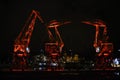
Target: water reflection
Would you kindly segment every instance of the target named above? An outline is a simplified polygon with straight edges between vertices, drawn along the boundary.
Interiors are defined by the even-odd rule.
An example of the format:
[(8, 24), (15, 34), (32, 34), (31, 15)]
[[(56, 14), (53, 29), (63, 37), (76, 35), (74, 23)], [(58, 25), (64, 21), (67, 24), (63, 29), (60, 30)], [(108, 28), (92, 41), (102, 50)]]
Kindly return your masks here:
[(119, 70), (113, 71), (107, 71), (103, 70), (101, 71), (82, 71), (76, 72), (78, 71), (74, 72), (67, 71), (59, 72), (10, 72), (0, 75), (0, 78), (5, 79), (13, 80), (13, 79), (17, 80), (21, 79), (20, 80), (24, 79), (28, 80), (28, 79), (32, 80), (30, 79), (35, 80), (120, 80), (120, 72)]

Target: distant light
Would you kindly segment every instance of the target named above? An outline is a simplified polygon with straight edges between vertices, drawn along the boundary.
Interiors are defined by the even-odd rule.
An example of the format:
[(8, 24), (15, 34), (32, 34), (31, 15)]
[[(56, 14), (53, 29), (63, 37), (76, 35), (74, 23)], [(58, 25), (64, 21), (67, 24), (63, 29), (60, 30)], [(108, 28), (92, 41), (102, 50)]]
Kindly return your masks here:
[(95, 64), (92, 64), (92, 66), (95, 66)]
[(37, 68), (34, 68), (35, 71)]
[(96, 47), (96, 51), (97, 53), (100, 52), (100, 47)]
[(46, 63), (42, 63), (45, 65), (46, 65)]
[(120, 73), (118, 72), (113, 73), (118, 76), (120, 75)]
[(51, 63), (51, 66), (58, 66), (58, 64), (56, 63)]
[(114, 61), (111, 63), (112, 68), (113, 67), (120, 67), (120, 58), (116, 58), (112, 60)]
[(27, 46), (26, 49), (27, 53), (30, 53), (30, 50)]
[(40, 66), (42, 66), (42, 63), (39, 63)]
[(42, 70), (42, 67), (39, 67), (39, 70)]
[(118, 59), (116, 57), (113, 62), (114, 64), (118, 65), (119, 63)]
[(120, 52), (120, 49), (117, 50)]

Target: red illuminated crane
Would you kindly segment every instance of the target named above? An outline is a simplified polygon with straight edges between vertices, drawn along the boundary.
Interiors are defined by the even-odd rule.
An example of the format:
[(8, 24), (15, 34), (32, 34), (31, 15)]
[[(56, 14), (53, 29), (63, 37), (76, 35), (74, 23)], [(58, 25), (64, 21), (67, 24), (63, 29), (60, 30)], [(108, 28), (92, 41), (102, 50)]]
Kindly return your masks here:
[[(63, 42), (59, 32), (58, 29), (59, 26), (70, 23), (69, 21), (63, 22), (58, 22), (57, 20), (53, 20), (49, 22), (47, 26), (48, 35), (49, 35), (50, 42), (46, 43), (45, 45), (45, 49), (51, 59), (52, 63), (51, 61), (50, 64), (56, 64), (56, 68), (58, 68), (59, 64), (59, 59), (61, 51), (62, 53), (62, 49), (64, 46), (64, 42)], [(50, 29), (52, 29), (56, 32), (54, 34)], [(57, 65), (58, 63), (58, 67)], [(52, 69), (51, 67), (50, 69)]]
[[(58, 46), (59, 50), (59, 52), (61, 52), (63, 47), (64, 47), (64, 42), (63, 42), (59, 32), (58, 29), (59, 26), (70, 23), (70, 21), (63, 22), (59, 22), (56, 20), (52, 20), (52, 22), (51, 20), (47, 26), (48, 32), (48, 33), (50, 41), (51, 42), (46, 44), (56, 44)], [(55, 36), (53, 36), (52, 32), (50, 30), (52, 27), (55, 31)], [(55, 37), (56, 37), (56, 38), (55, 39)], [(53, 42), (55, 43), (52, 43)]]
[[(112, 43), (108, 43), (107, 29), (106, 25), (102, 20), (96, 19), (97, 20), (89, 21), (82, 21), (82, 23), (88, 24), (96, 27), (95, 39), (94, 42), (93, 46), (95, 47), (96, 51), (98, 54), (98, 56), (104, 55), (104, 53), (108, 53), (108, 54), (112, 52), (113, 50), (113, 44)], [(100, 39), (100, 28), (103, 28), (102, 39)]]
[[(39, 19), (40, 22), (43, 23), (43, 21), (41, 17), (39, 12), (35, 10), (32, 10), (32, 11), (29, 17), (22, 30), (16, 39), (14, 43), (14, 47), (13, 62), (15, 64), (19, 64), (21, 66), (22, 65), (26, 65), (26, 58), (24, 57), (27, 57), (29, 52), (30, 52), (29, 45), (31, 39), (32, 33), (33, 32), (36, 19)], [(22, 59), (19, 59), (20, 58)]]
[[(95, 62), (96, 60), (96, 67), (100, 67), (101, 69), (101, 65), (103, 67), (107, 67), (105, 68), (109, 67), (111, 60), (112, 57), (111, 54), (113, 50), (113, 44), (108, 42), (107, 28), (106, 25), (102, 20), (97, 19), (93, 21), (83, 21), (82, 23), (88, 24), (96, 27), (96, 30), (94, 44), (93, 45), (95, 49), (97, 54), (96, 58)], [(103, 29), (102, 33), (103, 32), (101, 36), (100, 33), (101, 32), (100, 29), (103, 28)], [(99, 38), (102, 37), (101, 39)]]

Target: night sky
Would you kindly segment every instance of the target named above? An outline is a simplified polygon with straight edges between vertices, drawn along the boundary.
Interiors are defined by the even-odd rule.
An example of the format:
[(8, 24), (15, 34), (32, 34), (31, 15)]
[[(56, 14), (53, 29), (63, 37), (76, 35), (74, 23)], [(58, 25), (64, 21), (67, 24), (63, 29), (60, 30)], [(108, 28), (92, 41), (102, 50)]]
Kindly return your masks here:
[[(71, 21), (72, 23), (61, 26), (58, 28), (62, 38), (65, 45), (64, 49), (72, 49), (77, 53), (78, 51), (80, 55), (84, 55), (89, 57), (95, 55), (91, 52), (94, 52), (93, 45), (94, 38), (95, 32), (95, 28), (96, 27), (81, 23), (81, 21), (83, 21), (87, 19), (91, 20), (94, 19), (100, 19), (104, 21), (107, 25), (108, 29), (109, 41), (114, 43), (114, 50), (117, 51), (120, 47), (120, 38), (119, 33), (120, 35), (119, 26), (119, 13), (118, 13), (120, 9), (119, 10), (118, 4), (116, 1), (116, 0), (111, 1), (109, 0), (9, 0), (7, 1), (1, 1), (0, 6), (1, 12), (0, 14), (2, 23), (1, 24), (1, 35), (2, 33), (0, 44), (1, 47), (0, 52), (1, 56), (0, 54), (1, 59), (4, 59), (8, 57), (8, 53), (9, 54), (12, 52), (13, 48), (13, 43), (15, 39), (19, 34), (23, 27), (30, 14), (33, 9), (39, 11), (44, 21), (44, 23), (48, 23), (51, 20), (55, 19), (59, 21)], [(34, 51), (40, 50), (41, 46), (47, 39), (47, 33), (44, 25), (40, 23), (36, 23), (33, 34), (31, 39), (30, 48)]]

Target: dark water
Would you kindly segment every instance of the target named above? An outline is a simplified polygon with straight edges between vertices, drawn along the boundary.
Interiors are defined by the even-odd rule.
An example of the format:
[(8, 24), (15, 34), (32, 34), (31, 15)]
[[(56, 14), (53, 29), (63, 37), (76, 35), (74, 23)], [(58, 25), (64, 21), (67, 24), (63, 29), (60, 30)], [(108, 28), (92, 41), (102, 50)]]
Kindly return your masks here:
[(10, 80), (32, 80), (30, 79), (35, 80), (120, 80), (120, 71), (118, 70), (113, 71), (109, 70), (107, 71), (103, 70), (101, 71), (73, 71), (75, 72), (71, 71), (55, 72), (41, 72), (37, 71), (39, 72), (35, 71), (37, 72), (33, 71), (34, 72), (30, 71), (22, 72), (23, 71), (17, 72), (2, 72), (2, 74), (0, 76), (1, 79), (0, 80), (7, 80), (5, 79)]

